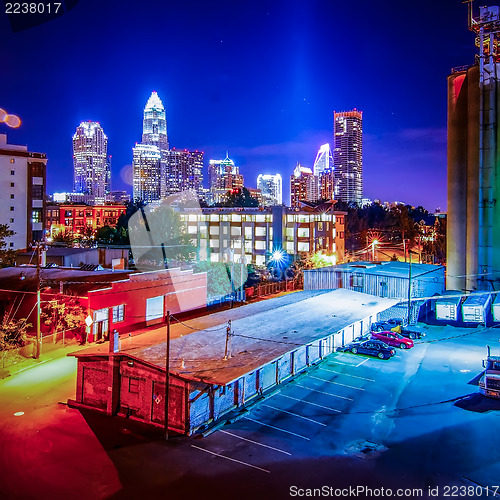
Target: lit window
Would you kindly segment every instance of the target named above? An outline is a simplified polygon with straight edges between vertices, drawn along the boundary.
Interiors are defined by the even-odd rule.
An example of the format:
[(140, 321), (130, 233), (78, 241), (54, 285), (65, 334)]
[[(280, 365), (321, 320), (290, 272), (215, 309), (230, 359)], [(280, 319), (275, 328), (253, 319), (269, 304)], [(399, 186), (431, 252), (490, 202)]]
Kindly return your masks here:
[(11, 164), (15, 163), (15, 159), (13, 158), (11, 158), (10, 161)]

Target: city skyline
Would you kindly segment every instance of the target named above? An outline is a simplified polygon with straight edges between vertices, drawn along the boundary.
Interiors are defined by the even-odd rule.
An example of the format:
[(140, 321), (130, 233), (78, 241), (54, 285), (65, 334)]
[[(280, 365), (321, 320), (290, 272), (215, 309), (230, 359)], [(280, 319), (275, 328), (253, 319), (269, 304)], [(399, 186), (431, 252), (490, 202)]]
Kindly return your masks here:
[[(333, 110), (358, 108), (364, 110), (364, 195), (369, 198), (421, 204), (430, 210), (446, 207), (446, 97), (446, 79), (451, 67), (474, 61), (470, 35), (465, 24), (466, 5), (450, 0), (436, 5), (429, 1), (415, 5), (392, 4), (383, 9), (366, 1), (356, 6), (320, 1), (310, 5), (256, 2), (237, 6), (223, 3), (210, 7), (194, 2), (166, 7), (147, 2), (132, 13), (126, 4), (99, 6), (100, 18), (95, 18), (96, 1), (80, 2), (72, 11), (58, 19), (25, 31), (11, 33), (6, 17), (0, 18), (0, 38), (9, 51), (4, 60), (7, 77), (0, 82), (1, 107), (23, 119), (20, 129), (1, 128), (11, 142), (48, 153), (48, 191), (66, 191), (71, 182), (71, 144), (60, 139), (72, 135), (77, 124), (85, 120), (100, 121), (110, 140), (109, 152), (113, 157), (113, 189), (131, 189), (130, 166), (130, 146), (138, 140), (144, 102), (154, 88), (162, 97), (166, 109), (170, 144), (205, 151), (205, 159), (222, 157), (226, 149), (248, 178), (255, 178), (258, 173), (279, 173), (287, 179), (297, 162), (311, 168), (319, 145), (332, 141)], [(93, 69), (103, 76), (95, 86), (91, 76), (81, 73), (70, 54), (84, 27), (102, 39), (102, 57), (92, 61)], [(190, 30), (174, 24), (168, 34), (149, 33), (145, 19), (152, 7), (160, 18), (189, 16)], [(160, 45), (170, 47), (173, 64), (155, 65)], [(21, 75), (24, 67), (36, 66), (40, 78), (29, 79)], [(140, 70), (121, 76), (140, 53), (142, 60)], [(363, 36), (351, 38), (349, 25), (354, 18)], [(441, 41), (438, 58), (434, 45), (438, 34)], [(428, 37), (421, 37), (421, 26), (425, 24)], [(178, 71), (182, 65), (192, 67), (191, 71)], [(412, 18), (410, 25), (398, 21)], [(264, 35), (255, 39), (256, 29)], [(285, 185), (284, 199), (290, 197)], [(380, 28), (391, 24), (391, 31)], [(61, 48), (60, 39), (68, 40)]]

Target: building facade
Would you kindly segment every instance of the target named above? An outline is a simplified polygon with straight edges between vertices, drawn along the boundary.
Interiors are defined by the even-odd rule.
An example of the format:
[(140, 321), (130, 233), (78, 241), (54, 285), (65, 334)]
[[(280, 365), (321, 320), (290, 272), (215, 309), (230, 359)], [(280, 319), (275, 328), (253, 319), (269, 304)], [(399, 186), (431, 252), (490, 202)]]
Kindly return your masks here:
[(109, 161), (107, 151), (107, 147), (108, 139), (101, 126), (98, 122), (87, 121), (81, 123), (77, 128), (73, 138), (74, 192), (84, 194), (90, 196), (96, 204), (103, 203), (105, 198), (107, 188), (109, 189), (111, 178)]
[(347, 203), (361, 203), (363, 187), (363, 165), (362, 142), (363, 127), (362, 126), (362, 112), (355, 109), (354, 110), (345, 112), (334, 112), (334, 164), (335, 170), (334, 175), (337, 195), (337, 199)]
[(261, 191), (262, 200), (262, 204), (265, 206), (281, 205), (283, 203), (282, 198), (282, 178), (280, 174), (271, 175), (267, 175), (259, 174), (257, 178), (257, 189)]
[(255, 208), (205, 208), (201, 212), (183, 213), (180, 216), (186, 227), (187, 234), (192, 238), (194, 245), (198, 248), (199, 258), (213, 262), (241, 262), (243, 256), (245, 263), (261, 266), (266, 265), (273, 251), (280, 248), (291, 255), (297, 255), (303, 252), (309, 254), (323, 252), (334, 257), (337, 262), (343, 258), (344, 238), (345, 212), (304, 210), (298, 211), (282, 206), (275, 206), (264, 210)]
[(45, 228), (47, 234), (53, 237), (59, 234), (78, 235), (85, 235), (98, 229), (105, 226), (115, 227), (119, 218), (126, 210), (125, 205), (95, 205), (91, 206), (87, 205), (63, 204), (49, 204), (46, 208)]
[(199, 198), (204, 197), (203, 186), (203, 152), (199, 151), (177, 150), (173, 148), (166, 153), (166, 162), (165, 177), (166, 189), (165, 193), (167, 196), (173, 194), (188, 190), (194, 190)]
[(26, 146), (8, 144), (6, 134), (0, 134), (0, 188), (5, 198), (4, 208), (0, 213), (0, 224), (7, 224), (9, 228), (15, 232), (13, 236), (6, 238), (6, 248), (14, 250), (25, 249), (33, 242), (42, 240), (45, 217), (44, 203), (46, 191), (46, 167), (47, 159), (44, 153), (29, 152)]
[(158, 147), (154, 145), (138, 144), (133, 149), (133, 201), (147, 203), (161, 199), (162, 194), (162, 170), (164, 170), (162, 160), (162, 156)]

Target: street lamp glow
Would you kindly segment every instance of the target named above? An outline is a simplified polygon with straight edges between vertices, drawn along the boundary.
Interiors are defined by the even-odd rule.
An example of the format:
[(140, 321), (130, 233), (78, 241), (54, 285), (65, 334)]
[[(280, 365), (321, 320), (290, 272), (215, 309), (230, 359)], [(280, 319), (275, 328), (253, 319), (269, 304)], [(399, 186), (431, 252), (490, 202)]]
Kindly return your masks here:
[(275, 250), (272, 252), (271, 259), (272, 260), (276, 262), (279, 263), (284, 260), (284, 252), (281, 250)]

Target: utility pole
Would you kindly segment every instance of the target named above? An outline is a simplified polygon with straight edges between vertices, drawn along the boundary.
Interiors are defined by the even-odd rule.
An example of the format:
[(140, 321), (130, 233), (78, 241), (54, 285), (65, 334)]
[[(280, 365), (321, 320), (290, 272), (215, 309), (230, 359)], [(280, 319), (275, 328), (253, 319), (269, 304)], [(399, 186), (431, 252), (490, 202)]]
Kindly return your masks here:
[(225, 353), (224, 360), (230, 359), (231, 355), (231, 320), (228, 320), (228, 325), (226, 330), (226, 334)]
[(169, 438), (169, 430), (168, 426), (169, 422), (169, 399), (170, 369), (170, 311), (167, 311), (167, 318), (166, 316), (167, 324), (167, 331), (166, 354), (166, 366), (165, 389), (165, 439), (168, 440)]
[(36, 278), (37, 293), (36, 316), (36, 338), (35, 355), (35, 359), (39, 359), (41, 354), (41, 346), (42, 342), (41, 333), (41, 295), (40, 272), (40, 264), (41, 256), (40, 249), (41, 251), (40, 243), (37, 243), (37, 264), (35, 276)]

